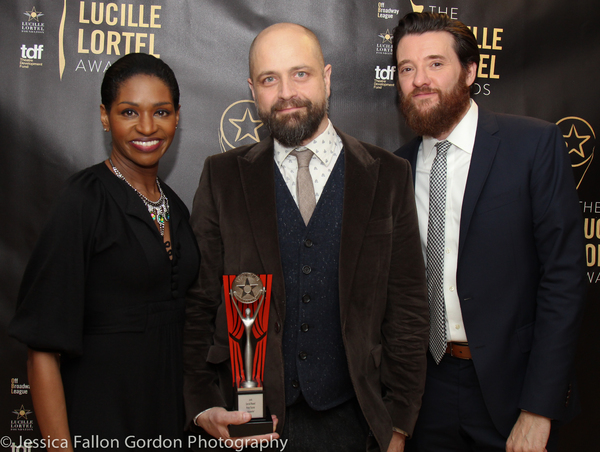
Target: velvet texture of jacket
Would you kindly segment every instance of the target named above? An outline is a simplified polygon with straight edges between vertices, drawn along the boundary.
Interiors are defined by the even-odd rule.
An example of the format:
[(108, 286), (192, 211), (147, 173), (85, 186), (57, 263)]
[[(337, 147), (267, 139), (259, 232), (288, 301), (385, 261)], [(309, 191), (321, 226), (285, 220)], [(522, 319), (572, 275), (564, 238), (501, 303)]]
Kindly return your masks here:
[[(339, 265), (339, 302), (342, 333), (352, 384), (363, 413), (381, 450), (387, 450), (394, 426), (411, 434), (419, 411), (425, 378), (428, 335), (428, 312), (424, 266), (420, 242), (410, 165), (390, 152), (359, 141), (339, 131), (343, 143), (345, 164), (343, 209)], [(225, 308), (223, 302), (222, 275), (248, 272), (273, 275), (273, 279), (264, 384), (266, 405), (279, 419), (278, 432), (285, 421), (284, 371), (282, 340), (286, 314), (286, 298), (279, 245), (274, 176), (273, 139), (269, 139), (210, 157), (206, 161), (194, 201), (191, 223), (199, 243), (202, 259), (198, 282), (188, 291), (184, 340), (184, 391), (189, 425), (198, 413), (213, 406), (232, 407), (233, 395)]]

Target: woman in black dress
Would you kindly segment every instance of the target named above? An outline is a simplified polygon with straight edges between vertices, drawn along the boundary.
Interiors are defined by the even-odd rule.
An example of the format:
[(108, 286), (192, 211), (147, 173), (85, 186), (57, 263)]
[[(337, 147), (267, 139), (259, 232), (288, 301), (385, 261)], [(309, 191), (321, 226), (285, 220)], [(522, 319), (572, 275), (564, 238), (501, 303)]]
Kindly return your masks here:
[(179, 117), (179, 88), (172, 70), (161, 60), (147, 54), (129, 54), (116, 62), (106, 71), (102, 85), (101, 120), (105, 130), (112, 134), (112, 152), (108, 160), (79, 172), (69, 179), (36, 246), (23, 278), (16, 315), (10, 327), (10, 334), (29, 346), (28, 373), (36, 417), (48, 450), (164, 449), (177, 450), (183, 448), (182, 343), (185, 292), (197, 276), (199, 257), (186, 206), (168, 186), (157, 178), (158, 162), (173, 141)]

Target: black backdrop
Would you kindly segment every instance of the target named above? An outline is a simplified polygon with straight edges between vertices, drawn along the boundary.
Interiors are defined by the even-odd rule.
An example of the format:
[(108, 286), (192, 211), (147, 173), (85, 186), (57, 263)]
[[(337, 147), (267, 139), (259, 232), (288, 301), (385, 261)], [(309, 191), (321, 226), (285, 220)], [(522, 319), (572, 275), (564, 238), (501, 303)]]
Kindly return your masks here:
[[(247, 53), (252, 39), (261, 29), (275, 22), (292, 21), (310, 27), (320, 38), (327, 62), (333, 65), (330, 117), (337, 126), (360, 139), (374, 143), (392, 151), (412, 137), (398, 113), (390, 35), (399, 18), (412, 10), (443, 11), (473, 27), (482, 51), (476, 99), (480, 106), (501, 112), (535, 116), (561, 125), (573, 164), (585, 220), (589, 286), (588, 304), (576, 362), (584, 413), (562, 431), (561, 451), (597, 451), (594, 433), (600, 419), (599, 352), (593, 340), (599, 315), (598, 296), (600, 277), (600, 164), (593, 159), (600, 122), (598, 74), (600, 70), (600, 8), (595, 0), (454, 0), (450, 1), (372, 0), (164, 0), (97, 1), (55, 0), (19, 0), (0, 3), (0, 199), (0, 357), (0, 435), (18, 443), (19, 437), (34, 438), (38, 433), (27, 384), (25, 347), (6, 336), (6, 328), (14, 311), (19, 283), (32, 247), (48, 215), (57, 190), (70, 174), (106, 158), (111, 145), (99, 122), (99, 88), (105, 67), (127, 52), (142, 51), (159, 55), (175, 70), (182, 90), (180, 126), (175, 142), (161, 163), (160, 174), (190, 206), (204, 160), (208, 155), (258, 140), (265, 128), (259, 127), (247, 83)], [(237, 128), (229, 119), (242, 119)]]

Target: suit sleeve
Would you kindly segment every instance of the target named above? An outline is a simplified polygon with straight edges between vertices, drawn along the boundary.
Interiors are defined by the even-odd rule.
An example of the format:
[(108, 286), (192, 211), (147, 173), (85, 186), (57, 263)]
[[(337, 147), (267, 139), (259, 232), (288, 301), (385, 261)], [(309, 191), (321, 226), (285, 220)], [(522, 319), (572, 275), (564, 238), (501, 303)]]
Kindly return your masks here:
[(211, 174), (211, 161), (209, 156), (205, 162), (197, 191), (194, 198), (190, 222), (198, 243), (201, 255), (201, 263), (198, 278), (188, 291), (186, 301), (186, 317), (184, 333), (184, 392), (186, 412), (186, 426), (190, 425), (196, 415), (208, 408), (226, 405), (218, 386), (218, 377), (216, 369), (207, 361), (209, 349), (213, 342), (216, 314), (221, 301), (221, 280), (223, 273), (223, 246), (219, 223), (219, 211), (213, 195), (213, 188)]
[(534, 226), (534, 238), (540, 264), (540, 278), (537, 294), (534, 336), (519, 406), (522, 409), (559, 420), (569, 400), (573, 362), (585, 298), (585, 261), (582, 218), (570, 163), (563, 138), (557, 126), (549, 125), (541, 135), (532, 169), (530, 188)]
[(384, 401), (391, 418), (393, 427), (412, 435), (420, 407), (425, 384), (426, 364), (429, 330), (429, 320), (424, 262), (421, 248), (411, 171), (408, 162), (404, 161), (403, 173), (394, 175), (400, 181), (394, 202), (394, 216), (393, 237), (386, 312), (382, 328), (382, 349), (381, 379), (385, 392)]

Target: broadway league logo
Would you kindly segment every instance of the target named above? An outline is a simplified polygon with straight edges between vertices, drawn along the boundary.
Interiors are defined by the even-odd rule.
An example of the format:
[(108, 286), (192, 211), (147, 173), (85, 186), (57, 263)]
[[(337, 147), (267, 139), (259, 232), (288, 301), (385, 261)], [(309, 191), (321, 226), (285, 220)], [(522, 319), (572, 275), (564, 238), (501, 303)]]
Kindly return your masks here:
[(392, 19), (396, 17), (399, 13), (399, 9), (392, 8), (386, 7), (385, 2), (379, 1), (377, 4), (377, 17), (383, 19)]
[(219, 132), (219, 141), (222, 152), (244, 145), (257, 143), (263, 138), (268, 135), (268, 132), (259, 118), (254, 107), (254, 102), (251, 100), (241, 100), (231, 104), (223, 113), (221, 118)]
[(582, 118), (576, 117), (564, 117), (556, 123), (560, 128), (563, 134), (571, 161), (578, 188), (581, 184), (589, 169), (593, 160), (596, 142), (596, 136), (594, 131), (590, 124)]

